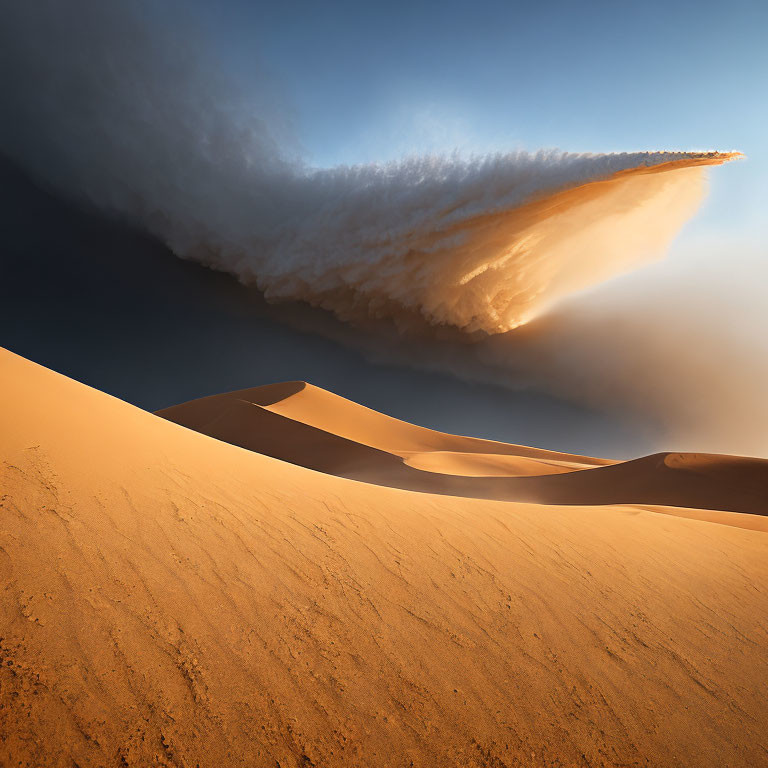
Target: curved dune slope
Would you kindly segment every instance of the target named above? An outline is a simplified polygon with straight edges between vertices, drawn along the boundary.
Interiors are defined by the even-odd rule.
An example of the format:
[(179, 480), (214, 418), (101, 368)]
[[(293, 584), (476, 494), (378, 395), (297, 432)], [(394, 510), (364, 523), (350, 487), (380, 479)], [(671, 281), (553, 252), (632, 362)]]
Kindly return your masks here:
[[(313, 469), (372, 482), (390, 477), (395, 485), (415, 490), (428, 490), (455, 479), (461, 484), (463, 477), (535, 475), (612, 464), (610, 460), (582, 456), (443, 433), (401, 421), (304, 382), (286, 382), (206, 397), (158, 411), (163, 418), (227, 442)], [(431, 477), (427, 473), (452, 476), (447, 478)]]
[(284, 768), (358, 766), (433, 768), (437, 766), (755, 766), (764, 764), (768, 750), (766, 682), (768, 678), (768, 535), (622, 507), (549, 507), (408, 493), (316, 473), (198, 435), (5, 352), (0, 354), (0, 481), (0, 766), (172, 766)]
[[(610, 464), (608, 460), (582, 456), (444, 433), (408, 423), (373, 410), (305, 382), (290, 382), (290, 394), (263, 405), (272, 411), (286, 417), (399, 456), (405, 456), (412, 452), (433, 451), (449, 451), (456, 453), (506, 455), (538, 460), (576, 462), (584, 466)], [(268, 387), (256, 388), (214, 397), (216, 398), (235, 398), (256, 402), (261, 391)], [(205, 399), (193, 402), (202, 403)]]
[[(659, 454), (623, 463), (441, 433), (394, 419), (303, 382), (289, 382), (204, 398), (160, 411), (158, 415), (209, 436), (311, 469), (361, 481), (415, 491), (488, 499), (554, 504), (641, 504), (709, 510), (702, 518), (712, 520), (711, 510), (768, 516), (768, 460), (700, 454)], [(749, 527), (766, 527), (750, 521), (741, 522)], [(735, 522), (726, 515), (721, 522)]]
[(768, 516), (768, 461), (763, 459), (706, 454), (661, 453), (593, 470), (572, 472), (567, 474), (545, 478), (527, 478), (514, 481), (525, 499), (557, 504), (577, 503), (586, 504), (639, 503), (748, 513), (754, 515)]
[(583, 463), (558, 460), (532, 459), (528, 457), (489, 453), (470, 453), (447, 451), (426, 451), (420, 452), (406, 453), (403, 458), (405, 464), (416, 469), (443, 474), (475, 477), (513, 477), (531, 475), (557, 474), (585, 468)]

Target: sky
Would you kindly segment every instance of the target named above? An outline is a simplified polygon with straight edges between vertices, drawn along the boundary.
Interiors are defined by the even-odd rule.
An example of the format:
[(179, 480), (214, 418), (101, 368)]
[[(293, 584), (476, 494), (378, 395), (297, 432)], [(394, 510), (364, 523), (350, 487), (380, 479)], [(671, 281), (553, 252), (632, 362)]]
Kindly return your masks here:
[(320, 166), (383, 161), (405, 155), (458, 150), (464, 153), (555, 147), (566, 150), (597, 152), (650, 149), (740, 149), (750, 160), (721, 170), (706, 209), (691, 229), (758, 231), (764, 227), (760, 201), (768, 198), (767, 103), (763, 89), (768, 70), (768, 4), (755, 0), (740, 0), (724, 5), (719, 2), (496, 2), (310, 2), (256, 3), (237, 0), (216, 4), (196, 0), (210, 34), (245, 86), (254, 70), (264, 71), (283, 95), (296, 139), (309, 163)]
[[(666, 430), (663, 447), (768, 454), (768, 409), (762, 393), (768, 384), (768, 321), (765, 202), (768, 198), (768, 146), (765, 140), (768, 4), (761, 2), (567, 2), (247, 2), (243, 0), (127, 0), (104, 5), (96, 0), (39, 0), (26, 4), (0, 0), (6, 23), (0, 30), (0, 94), (12, 119), (0, 125), (0, 152), (46, 189), (107, 219), (113, 215), (159, 240), (165, 251), (222, 270), (264, 293), (259, 300), (286, 299), (335, 312), (340, 327), (301, 315), (263, 322), (264, 349), (289, 349), (280, 323), (334, 339), (348, 351), (364, 356), (366, 366), (396, 365), (402, 381), (407, 368), (504, 388), (533, 387), (591, 409), (658, 420)], [(642, 156), (502, 155), (543, 150), (596, 153), (672, 150), (741, 150), (747, 157), (709, 170), (709, 194), (661, 261), (627, 259), (659, 228), (687, 220), (687, 201), (640, 174), (631, 199), (620, 180), (608, 207), (553, 219), (555, 228), (514, 229), (512, 210), (526, 199), (651, 162)], [(515, 326), (497, 322), (486, 345), (444, 335), (445, 328), (475, 332), (481, 307), (490, 318), (530, 276), (566, 286), (541, 312), (519, 316), (535, 320), (529, 333), (492, 335)], [(136, 242), (120, 258), (127, 275), (154, 269), (148, 241)], [(392, 340), (412, 319), (432, 323), (426, 349)], [(372, 321), (397, 308), (388, 325), (358, 334), (356, 312), (364, 304)], [(504, 254), (482, 215), (496, 211), (512, 244)], [(76, 255), (47, 242), (34, 255), (67, 262)], [(600, 268), (588, 281), (565, 280), (569, 268), (585, 272), (600, 253)], [(115, 258), (93, 245), (85, 262), (99, 274), (101, 259)], [(42, 263), (24, 272), (35, 294), (37, 276), (50, 270)], [(296, 339), (293, 362), (307, 362), (306, 340)], [(29, 251), (21, 230), (17, 258), (25, 270)], [(178, 280), (169, 273), (161, 283), (171, 301)], [(699, 193), (676, 170), (672, 175), (696, 201)], [(188, 336), (208, 326), (191, 311)], [(310, 368), (302, 378), (331, 375), (330, 366)], [(517, 245), (531, 267), (517, 269)], [(469, 223), (478, 230), (452, 229), (448, 221)], [(93, 368), (96, 345), (81, 356)], [(81, 294), (71, 293), (65, 306), (78, 306)], [(527, 293), (543, 296), (535, 279)]]
[[(768, 344), (762, 331), (768, 321), (768, 216), (768, 100), (764, 86), (768, 77), (768, 4), (760, 0), (700, 1), (484, 2), (289, 2), (267, 4), (232, 1), (216, 8), (199, 0), (209, 34), (246, 89), (251, 71), (263, 71), (283, 96), (296, 144), (308, 164), (318, 166), (379, 162), (421, 153), (472, 153), (550, 148), (579, 152), (650, 150), (741, 150), (746, 158), (711, 171), (709, 193), (698, 213), (685, 226), (662, 262), (615, 279), (594, 294), (594, 302), (606, 300), (610, 308), (598, 325), (621, 320), (623, 296), (634, 317), (665, 307), (642, 333), (670, 336), (684, 358), (678, 390), (719, 376), (718, 368), (732, 368), (733, 379), (704, 398), (693, 422), (707, 419), (713, 408), (721, 407), (724, 422), (742, 399), (749, 404), (737, 442), (702, 436), (680, 443), (765, 454), (768, 446), (753, 439), (741, 441), (765, 373), (750, 361), (768, 358)], [(653, 348), (645, 353), (648, 365), (663, 366)], [(615, 363), (617, 382), (631, 364)], [(648, 388), (668, 393), (665, 386), (654, 380)], [(762, 430), (762, 415), (756, 414), (753, 429)]]

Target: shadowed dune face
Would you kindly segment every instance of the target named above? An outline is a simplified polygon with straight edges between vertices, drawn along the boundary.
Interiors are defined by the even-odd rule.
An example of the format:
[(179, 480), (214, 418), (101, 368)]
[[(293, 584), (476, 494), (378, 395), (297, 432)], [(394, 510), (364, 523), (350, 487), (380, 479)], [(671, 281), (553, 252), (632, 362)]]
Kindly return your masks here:
[(307, 386), (305, 382), (294, 381), (296, 382), (286, 382), (267, 385), (249, 390), (250, 397), (249, 402), (256, 405), (263, 406), (271, 406), (281, 402), (299, 393)]
[(610, 463), (609, 461), (441, 433), (397, 420), (308, 384), (295, 382), (265, 386), (202, 399), (159, 411), (157, 415), (220, 440), (310, 469), (360, 481), (409, 490), (484, 498), (506, 499), (510, 496), (502, 478), (518, 475), (544, 474)]
[(556, 504), (571, 503), (594, 504), (628, 503), (649, 504), (740, 512), (756, 515), (768, 515), (768, 460), (706, 454), (657, 454), (601, 468), (597, 471), (578, 471), (530, 483), (530, 496), (525, 491), (525, 481), (518, 480), (524, 499)]
[[(287, 383), (205, 398), (160, 411), (158, 415), (211, 437), (310, 469), (360, 481), (414, 491), (478, 498), (551, 504), (641, 504), (706, 510), (705, 519), (714, 519), (712, 511), (735, 512), (768, 516), (768, 460), (701, 454), (658, 454), (622, 463), (440, 433), (393, 419), (311, 385)], [(747, 527), (764, 527), (752, 520), (746, 521)], [(741, 525), (726, 515), (720, 521)]]
[[(465, 452), (475, 454), (485, 453), (577, 462), (583, 465), (611, 464), (610, 460), (576, 455), (483, 439), (449, 434), (408, 423), (373, 410), (323, 389), (304, 382), (258, 387), (202, 398), (157, 412), (173, 421), (175, 416), (193, 419), (198, 423), (214, 416), (223, 405), (234, 401), (262, 405), (272, 412), (291, 420), (355, 442), (400, 456), (410, 455), (414, 452), (448, 450), (454, 453)], [(285, 387), (285, 397), (270, 403), (262, 402), (273, 397), (262, 392), (280, 392)], [(248, 422), (243, 422), (239, 431), (248, 432)], [(253, 417), (258, 419), (258, 411), (252, 411)]]
[[(396, 456), (286, 418), (252, 402), (231, 398), (224, 403), (212, 403), (213, 408), (189, 413), (190, 423), (183, 425), (210, 436), (268, 456), (322, 472), (345, 477), (365, 479), (374, 474), (382, 480), (382, 484), (398, 485), (398, 478), (404, 483), (409, 471)], [(184, 406), (164, 410), (159, 413), (173, 422), (182, 423)], [(248, 430), (243, 430), (244, 423), (249, 425)], [(240, 436), (236, 442), (234, 435)]]
[(0, 356), (2, 487), (0, 642), (0, 763), (36, 765), (328, 766), (443, 766), (556, 765), (755, 766), (765, 758), (768, 709), (762, 683), (768, 675), (765, 580), (768, 575), (768, 539), (765, 534), (622, 507), (547, 507), (416, 494), (352, 482), (296, 467), (198, 435), (3, 352)]

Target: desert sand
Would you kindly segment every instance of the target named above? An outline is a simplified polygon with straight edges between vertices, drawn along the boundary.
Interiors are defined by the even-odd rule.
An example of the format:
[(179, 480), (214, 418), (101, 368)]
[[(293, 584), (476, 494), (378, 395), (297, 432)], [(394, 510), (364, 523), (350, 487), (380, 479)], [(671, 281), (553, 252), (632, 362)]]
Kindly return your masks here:
[[(436, 433), (386, 417), (297, 382), (211, 398), (152, 415), (4, 351), (0, 353), (0, 586), (0, 766), (232, 766), (298, 768), (302, 766), (759, 766), (768, 764), (768, 537), (765, 532), (765, 463), (745, 458), (667, 454), (619, 463)], [(496, 493), (509, 501), (468, 496)], [(536, 494), (559, 505), (531, 503)]]
[[(768, 460), (741, 457), (674, 453), (658, 454), (631, 461), (619, 462), (441, 433), (399, 421), (304, 382), (287, 382), (204, 398), (162, 410), (158, 414), (170, 420), (223, 441), (308, 468), (369, 483), (423, 492), (492, 499), (553, 504), (642, 504), (668, 507), (665, 511), (674, 513), (674, 508), (702, 509), (701, 519), (716, 519), (768, 531), (768, 520), (754, 520), (753, 515), (768, 515)], [(748, 518), (712, 515), (717, 511), (750, 513)]]

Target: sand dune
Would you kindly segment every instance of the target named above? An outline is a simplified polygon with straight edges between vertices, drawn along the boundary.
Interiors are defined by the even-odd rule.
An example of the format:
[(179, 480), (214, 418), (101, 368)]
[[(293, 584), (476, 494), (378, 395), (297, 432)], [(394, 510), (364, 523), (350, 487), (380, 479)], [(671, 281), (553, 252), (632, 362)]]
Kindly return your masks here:
[[(209, 436), (311, 469), (361, 481), (415, 491), (488, 499), (554, 504), (637, 504), (707, 510), (702, 519), (713, 520), (713, 511), (768, 515), (768, 460), (701, 454), (659, 454), (623, 463), (441, 433), (399, 421), (302, 382), (290, 382), (200, 399), (160, 411), (159, 415)], [(748, 527), (763, 528), (763, 524), (748, 522)], [(735, 519), (727, 515), (721, 519), (733, 524)]]
[(463, 499), (377, 487), (308, 470), (196, 434), (5, 352), (0, 354), (2, 497), (0, 501), (0, 765), (47, 766), (398, 766), (756, 766), (766, 764), (768, 707), (764, 688), (768, 673), (768, 537), (763, 533), (620, 506), (562, 507)]
[(546, 503), (576, 503), (587, 504), (642, 503), (749, 513), (763, 516), (768, 515), (768, 460), (706, 454), (662, 453), (589, 471), (577, 471), (554, 477), (514, 481), (522, 491), (528, 484), (532, 490), (525, 498), (532, 499), (537, 496)]
[[(301, 430), (305, 427), (324, 432), (330, 445), (337, 438), (403, 459), (412, 466), (421, 468), (424, 463), (431, 464), (430, 471), (443, 472), (441, 462), (426, 458), (442, 452), (452, 465), (447, 474), (477, 475), (483, 462), (491, 461), (504, 468), (505, 457), (509, 457), (509, 471), (504, 475), (514, 475), (517, 467), (521, 474), (537, 474), (545, 467), (581, 467), (609, 465), (612, 461), (439, 432), (396, 419), (304, 382), (286, 382), (203, 398), (159, 411), (157, 415), (222, 440), (253, 449), (253, 441), (261, 441), (266, 447), (271, 441), (271, 435), (261, 437), (255, 433), (269, 430), (268, 424), (278, 424), (263, 413), (268, 411), (294, 423), (279, 422), (284, 429)], [(280, 456), (285, 460), (292, 461), (289, 456)]]

